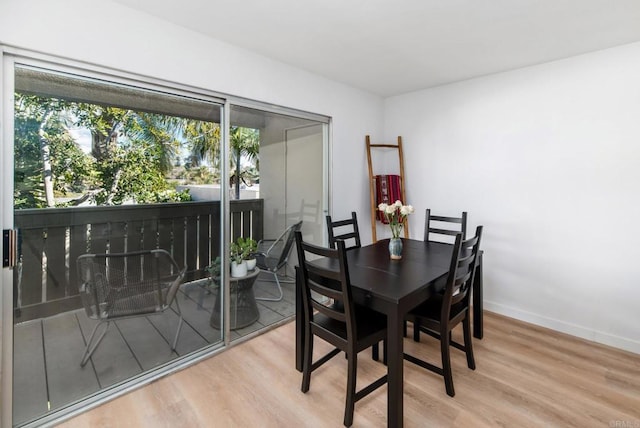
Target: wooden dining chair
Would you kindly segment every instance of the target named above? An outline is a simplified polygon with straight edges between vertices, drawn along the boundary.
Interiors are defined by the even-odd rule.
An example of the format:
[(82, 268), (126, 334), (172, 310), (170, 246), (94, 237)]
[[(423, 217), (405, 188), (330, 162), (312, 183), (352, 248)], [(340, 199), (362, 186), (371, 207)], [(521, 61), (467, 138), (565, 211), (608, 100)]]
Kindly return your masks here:
[(356, 212), (352, 212), (350, 219), (341, 220), (337, 221), (333, 221), (330, 215), (326, 215), (326, 223), (327, 225), (329, 246), (334, 249), (336, 248), (336, 241), (340, 239), (348, 242), (352, 245), (345, 245), (346, 249), (348, 250), (361, 247), (361, 243)]
[[(384, 340), (387, 334), (387, 326), (386, 316), (365, 307), (353, 304), (349, 272), (344, 241), (340, 240), (336, 242), (337, 249), (324, 248), (303, 241), (301, 232), (297, 231), (295, 235), (298, 258), (302, 282), (301, 287), (305, 336), (304, 345), (303, 376), (301, 390), (305, 393), (309, 390), (311, 373), (341, 352), (345, 352), (348, 363), (346, 398), (344, 417), (344, 426), (352, 426), (355, 403), (386, 383), (388, 379), (385, 375), (356, 392), (357, 356), (359, 352)], [(312, 362), (314, 337), (318, 336), (336, 348)], [(320, 262), (327, 263), (321, 267), (317, 264), (319, 256), (323, 258)]]
[(462, 238), (466, 240), (467, 216), (467, 212), (462, 212), (460, 217), (433, 215), (430, 209), (426, 209), (425, 218), (424, 241), (446, 242), (450, 244), (457, 233), (462, 233)]
[[(346, 250), (350, 250), (361, 247), (361, 243), (356, 212), (352, 212), (350, 219), (334, 221), (330, 215), (326, 215), (326, 221), (330, 248), (335, 249), (337, 240), (341, 240), (345, 241), (345, 246)], [(379, 359), (379, 348), (377, 344), (372, 347), (372, 357), (375, 361)], [(348, 241), (353, 245), (346, 245)]]
[[(460, 217), (433, 215), (430, 209), (426, 209), (425, 214), (424, 241), (451, 243), (457, 233), (462, 233), (462, 238), (466, 240), (467, 216), (467, 212), (462, 212)], [(405, 320), (403, 327), (403, 336), (407, 337), (407, 324)], [(419, 326), (414, 326), (414, 332), (419, 330)]]
[[(450, 346), (463, 350), (466, 354), (467, 364), (470, 369), (475, 370), (475, 363), (472, 344), (470, 303), (471, 291), (477, 264), (482, 231), (482, 226), (477, 226), (475, 237), (464, 240), (461, 232), (456, 235), (453, 252), (446, 284), (443, 295), (438, 293), (411, 311), (407, 319), (414, 321), (414, 340), (419, 341), (420, 332), (424, 332), (440, 340), (442, 367), (438, 367), (413, 356), (405, 354), (405, 359), (444, 377), (447, 394), (452, 397), (455, 395), (451, 368), (450, 353)], [(451, 330), (462, 322), (464, 345), (451, 340)]]

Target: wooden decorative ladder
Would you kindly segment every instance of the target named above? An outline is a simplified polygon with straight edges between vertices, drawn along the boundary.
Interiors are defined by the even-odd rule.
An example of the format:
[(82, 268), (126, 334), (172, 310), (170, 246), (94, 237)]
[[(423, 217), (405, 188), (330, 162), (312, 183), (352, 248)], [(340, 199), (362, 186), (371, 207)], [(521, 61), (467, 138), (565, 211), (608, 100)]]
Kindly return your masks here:
[[(372, 144), (370, 140), (370, 136), (366, 134), (366, 145), (369, 177), (370, 197), (370, 210), (371, 218), (372, 238), (373, 242), (377, 242), (377, 228), (376, 221), (377, 215), (376, 192), (376, 176), (373, 171), (371, 149), (392, 149), (397, 150), (399, 162), (400, 192), (403, 204), (407, 203), (405, 195), (405, 180), (402, 141), (401, 135), (397, 139), (397, 144)], [(405, 218), (404, 229), (404, 237), (409, 239), (409, 229), (408, 220)]]

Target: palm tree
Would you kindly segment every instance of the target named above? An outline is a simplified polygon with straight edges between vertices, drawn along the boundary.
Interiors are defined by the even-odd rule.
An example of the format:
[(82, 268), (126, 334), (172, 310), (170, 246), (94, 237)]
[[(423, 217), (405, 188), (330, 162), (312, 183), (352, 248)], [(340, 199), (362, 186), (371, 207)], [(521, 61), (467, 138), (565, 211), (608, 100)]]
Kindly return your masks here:
[(230, 146), (232, 154), (230, 161), (231, 165), (234, 170), (235, 195), (236, 199), (240, 199), (240, 180), (244, 181), (241, 170), (241, 159), (244, 157), (251, 161), (257, 161), (260, 146), (259, 131), (256, 129), (233, 126), (230, 131)]
[(202, 161), (206, 161), (215, 169), (219, 170), (220, 144), (220, 125), (217, 123), (192, 120), (188, 120), (184, 129), (184, 136), (189, 143), (191, 148), (191, 152), (194, 166), (199, 166)]

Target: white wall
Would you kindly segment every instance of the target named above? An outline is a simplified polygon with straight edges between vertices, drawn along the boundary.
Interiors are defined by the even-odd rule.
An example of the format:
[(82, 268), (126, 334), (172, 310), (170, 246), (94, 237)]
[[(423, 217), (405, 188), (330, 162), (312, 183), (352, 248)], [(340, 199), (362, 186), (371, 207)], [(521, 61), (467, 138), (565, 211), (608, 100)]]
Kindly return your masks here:
[[(385, 101), (385, 133), (388, 141), (399, 135), (404, 136), (408, 201), (420, 210), (412, 224), (423, 225), (425, 207), (444, 214), (457, 214), (466, 209), (470, 216), (470, 231), (478, 224), (484, 224), (485, 308), (592, 340), (640, 353), (640, 235), (636, 223), (640, 216), (640, 42), (568, 59), (390, 98)], [(423, 228), (414, 226), (411, 236), (420, 237)]]

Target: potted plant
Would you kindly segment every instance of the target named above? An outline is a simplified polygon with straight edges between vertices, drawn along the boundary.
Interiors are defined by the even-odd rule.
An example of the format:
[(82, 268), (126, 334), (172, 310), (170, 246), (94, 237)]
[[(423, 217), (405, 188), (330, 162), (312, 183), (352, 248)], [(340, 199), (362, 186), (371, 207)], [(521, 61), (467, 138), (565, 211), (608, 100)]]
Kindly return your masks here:
[(414, 212), (413, 206), (409, 205), (403, 205), (401, 201), (397, 200), (394, 204), (390, 204), (382, 203), (378, 205), (378, 210), (383, 213), (391, 230), (392, 236), (389, 243), (389, 251), (391, 259), (398, 260), (402, 258), (402, 253), (403, 245), (400, 236), (402, 230), (407, 216)]
[(252, 270), (255, 268), (257, 260), (256, 259), (257, 246), (257, 242), (253, 239), (249, 237), (245, 238), (239, 237), (236, 242), (242, 250), (244, 260), (247, 262), (247, 269)]
[(220, 285), (221, 269), (221, 259), (218, 255), (205, 269), (210, 273), (210, 284), (213, 288)]
[(231, 269), (231, 277), (241, 277), (247, 275), (247, 264), (245, 260), (245, 256), (243, 247), (236, 241), (231, 243), (230, 247)]

